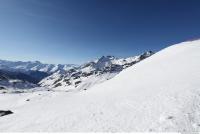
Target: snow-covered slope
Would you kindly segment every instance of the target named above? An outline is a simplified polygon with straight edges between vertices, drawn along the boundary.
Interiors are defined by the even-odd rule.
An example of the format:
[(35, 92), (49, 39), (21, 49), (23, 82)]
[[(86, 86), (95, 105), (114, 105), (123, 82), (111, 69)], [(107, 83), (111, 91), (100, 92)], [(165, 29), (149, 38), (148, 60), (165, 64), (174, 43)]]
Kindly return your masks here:
[(103, 56), (100, 58), (96, 60), (87, 63), (75, 68), (67, 70), (68, 71), (58, 71), (48, 77), (44, 78), (39, 84), (44, 87), (53, 88), (56, 90), (74, 91), (81, 90), (86, 90), (91, 87), (99, 83), (101, 83), (112, 78), (124, 69), (133, 65), (143, 60), (144, 59), (149, 57), (154, 54), (152, 51), (149, 51), (137, 56), (126, 58), (117, 58), (113, 56)]
[(15, 70), (28, 71), (37, 71), (44, 72), (49, 73), (47, 74), (53, 73), (59, 70), (67, 70), (72, 68), (76, 66), (77, 65), (71, 64), (63, 64), (65, 65), (59, 64), (44, 64), (38, 61), (30, 62), (32, 61), (25, 62), (19, 61), (13, 62), (15, 61), (0, 60), (0, 69), (5, 70), (13, 70), (11, 71)]
[[(200, 131), (200, 47), (200, 40), (181, 43), (167, 48), (142, 61), (134, 66), (128, 68), (119, 73), (117, 76), (110, 80), (91, 88), (93, 89), (80, 92), (45, 92), (43, 91), (30, 94), (10, 95), (8, 94), (0, 95), (0, 110), (10, 110), (14, 113), (12, 114), (0, 117), (0, 131), (49, 131), (68, 131), (89, 132), (101, 131), (117, 132), (144, 131), (191, 132), (189, 133)], [(24, 100), (31, 99), (28, 101)]]

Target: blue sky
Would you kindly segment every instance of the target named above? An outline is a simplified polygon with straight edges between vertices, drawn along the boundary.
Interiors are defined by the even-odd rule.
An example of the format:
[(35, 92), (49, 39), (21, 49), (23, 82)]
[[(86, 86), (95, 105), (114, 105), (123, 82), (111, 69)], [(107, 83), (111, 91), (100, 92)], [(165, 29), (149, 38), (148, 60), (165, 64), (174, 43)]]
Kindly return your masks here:
[(71, 63), (80, 64), (103, 55), (112, 55), (120, 57), (126, 57), (136, 55), (148, 50), (157, 51), (172, 44), (187, 40), (198, 38), (200, 37), (200, 1), (198, 0), (0, 0), (0, 59), (15, 60), (20, 60), (25, 61), (29, 60), (33, 61), (38, 60), (47, 63)]

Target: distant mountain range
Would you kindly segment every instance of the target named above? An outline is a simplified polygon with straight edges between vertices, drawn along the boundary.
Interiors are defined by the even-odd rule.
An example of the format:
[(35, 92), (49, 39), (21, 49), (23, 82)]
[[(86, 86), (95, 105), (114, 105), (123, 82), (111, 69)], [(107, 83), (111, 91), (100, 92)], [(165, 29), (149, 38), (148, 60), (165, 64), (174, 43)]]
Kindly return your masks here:
[(15, 70), (22, 72), (33, 71), (37, 71), (44, 72), (50, 74), (55, 72), (59, 70), (60, 71), (64, 71), (69, 69), (73, 67), (75, 67), (78, 65), (70, 64), (44, 64), (38, 61), (31, 62), (31, 61), (26, 62), (18, 61), (15, 62), (11, 61), (4, 60), (0, 60), (0, 69), (3, 70), (7, 70), (14, 71), (12, 70), (17, 71)]
[(154, 54), (152, 51), (149, 51), (137, 56), (126, 58), (117, 58), (113, 56), (103, 56), (96, 60), (91, 61), (79, 66), (72, 64), (44, 64), (38, 61), (32, 62), (26, 62), (18, 61), (16, 62), (4, 60), (0, 60), (0, 86), (3, 88), (12, 88), (17, 89), (32, 88), (38, 86), (46, 87), (51, 89), (58, 90), (63, 89), (67, 91), (74, 90), (86, 90), (96, 84), (101, 83), (107, 80), (113, 78), (117, 74), (128, 67), (129, 67)]
[(39, 84), (42, 86), (59, 90), (63, 90), (63, 89), (68, 91), (73, 90), (86, 90), (96, 84), (101, 83), (112, 78), (124, 69), (133, 65), (148, 57), (152, 55), (154, 53), (151, 51), (149, 51), (137, 56), (126, 58), (117, 58), (113, 56), (102, 56), (102, 57), (98, 59), (84, 64), (78, 67), (75, 67), (66, 71), (58, 71), (47, 77), (42, 80)]

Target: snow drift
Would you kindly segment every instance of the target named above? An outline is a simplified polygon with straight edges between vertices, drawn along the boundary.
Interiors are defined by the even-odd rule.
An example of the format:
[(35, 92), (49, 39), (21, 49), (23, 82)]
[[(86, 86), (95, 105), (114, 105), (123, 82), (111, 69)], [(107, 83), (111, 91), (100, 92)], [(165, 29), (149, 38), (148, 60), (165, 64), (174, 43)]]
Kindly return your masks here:
[[(90, 90), (75, 93), (59, 92), (50, 92), (42, 91), (38, 93), (15, 95), (0, 95), (0, 109), (3, 110), (9, 109), (15, 113), (7, 116), (0, 117), (0, 131), (60, 131), (95, 132), (119, 132), (142, 131), (189, 132), (195, 132), (200, 131), (200, 57), (200, 40), (196, 41), (186, 42), (171, 46), (161, 51), (133, 66), (124, 70), (112, 79), (95, 86)], [(29, 98), (29, 102), (24, 101)]]

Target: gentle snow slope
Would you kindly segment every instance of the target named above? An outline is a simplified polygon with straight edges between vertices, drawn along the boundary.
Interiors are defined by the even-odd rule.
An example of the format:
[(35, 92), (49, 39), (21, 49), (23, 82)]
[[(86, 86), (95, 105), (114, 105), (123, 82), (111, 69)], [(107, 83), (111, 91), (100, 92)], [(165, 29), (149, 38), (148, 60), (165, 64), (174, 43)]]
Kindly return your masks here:
[[(132, 67), (125, 70), (112, 79), (101, 84), (97, 85), (90, 90), (75, 93), (59, 92), (43, 92), (30, 94), (12, 95), (0, 95), (0, 110), (6, 110), (8, 109), (14, 112), (14, 114), (2, 117), (0, 117), (0, 131), (110, 131), (114, 132), (129, 131), (187, 131), (189, 132), (200, 131), (200, 47), (200, 41), (185, 42), (165, 49), (146, 59)], [(28, 98), (30, 98), (29, 103), (24, 100)]]

